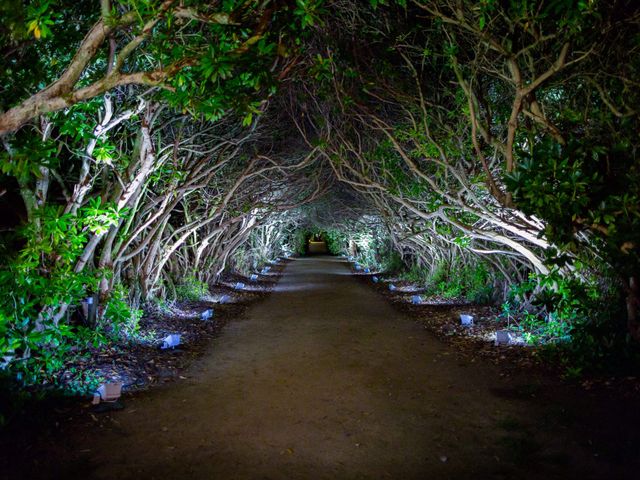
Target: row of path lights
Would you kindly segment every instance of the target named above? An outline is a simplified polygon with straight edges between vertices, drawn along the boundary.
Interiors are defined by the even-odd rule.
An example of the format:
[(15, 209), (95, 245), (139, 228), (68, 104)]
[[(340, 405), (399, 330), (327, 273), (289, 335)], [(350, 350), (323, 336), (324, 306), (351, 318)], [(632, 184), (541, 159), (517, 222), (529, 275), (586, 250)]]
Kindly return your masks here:
[[(518, 340), (513, 332), (509, 330), (498, 330), (496, 333), (495, 346), (518, 344)], [(474, 318), (472, 315), (463, 313), (464, 314), (460, 314), (460, 325), (464, 327), (472, 327), (474, 324)], [(420, 305), (424, 302), (422, 296), (418, 295), (412, 295), (410, 300), (413, 305)], [(353, 268), (357, 271), (362, 271), (365, 273), (369, 273), (372, 271), (367, 267), (363, 269), (361, 265), (355, 263)], [(398, 291), (398, 287), (391, 282), (388, 286), (389, 291)], [(373, 283), (380, 283), (380, 278), (374, 275), (371, 279)], [(352, 256), (341, 255), (350, 262), (352, 262), (356, 259)]]
[[(106, 403), (115, 406), (118, 402), (122, 394), (123, 382), (108, 382), (100, 386), (93, 395), (92, 403), (95, 405), (102, 403)], [(163, 350), (173, 350), (181, 344), (181, 334), (170, 334), (163, 338), (160, 347)], [(204, 321), (210, 321), (215, 315), (214, 309), (207, 309), (199, 314), (199, 318)], [(230, 303), (231, 297), (225, 294), (220, 297), (218, 301), (219, 304)], [(242, 282), (237, 282), (234, 286), (234, 290), (243, 290), (246, 285)], [(260, 273), (266, 275), (271, 270), (271, 266), (265, 266)], [(86, 302), (90, 309), (93, 305), (93, 298), (90, 297)], [(254, 274), (250, 276), (250, 281), (258, 281), (258, 275)], [(280, 261), (277, 259), (269, 263), (277, 264)]]

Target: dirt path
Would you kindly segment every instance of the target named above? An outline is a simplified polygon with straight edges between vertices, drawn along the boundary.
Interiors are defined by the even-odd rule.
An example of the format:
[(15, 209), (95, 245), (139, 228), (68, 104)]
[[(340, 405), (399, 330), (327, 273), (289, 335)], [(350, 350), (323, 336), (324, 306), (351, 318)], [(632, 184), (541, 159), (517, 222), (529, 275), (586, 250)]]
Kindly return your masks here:
[(576, 405), (571, 398), (550, 402), (537, 381), (502, 380), (492, 366), (463, 362), (409, 318), (403, 318), (372, 290), (349, 275), (346, 264), (333, 257), (299, 258), (289, 264), (275, 292), (266, 300), (250, 309), (245, 319), (231, 324), (213, 343), (209, 353), (188, 371), (188, 379), (126, 401), (126, 410), (113, 413), (107, 427), (87, 431), (85, 427), (67, 435), (56, 462), (38, 470), (41, 475), (58, 478), (141, 479), (207, 478), (212, 479), (341, 479), (388, 478), (398, 479), (481, 478), (605, 478), (624, 478), (624, 472), (615, 468), (615, 454), (598, 453), (578, 412), (587, 412), (592, 403)]

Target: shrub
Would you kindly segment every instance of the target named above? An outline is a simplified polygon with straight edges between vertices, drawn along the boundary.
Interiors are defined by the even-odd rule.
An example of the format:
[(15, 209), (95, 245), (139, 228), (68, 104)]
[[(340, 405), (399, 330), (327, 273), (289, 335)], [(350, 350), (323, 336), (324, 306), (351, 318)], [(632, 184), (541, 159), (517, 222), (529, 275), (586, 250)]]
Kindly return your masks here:
[(142, 310), (131, 308), (127, 300), (128, 296), (125, 287), (121, 285), (116, 285), (113, 289), (107, 302), (103, 318), (105, 322), (104, 330), (110, 333), (114, 339), (134, 337), (138, 333), (139, 327), (139, 322), (142, 317)]
[(605, 272), (589, 276), (585, 274), (582, 280), (575, 276), (566, 279), (556, 269), (548, 275), (531, 275), (528, 281), (512, 287), (508, 300), (503, 306), (503, 315), (513, 320), (513, 328), (521, 332), (528, 342), (547, 346), (547, 354), (565, 366), (566, 371), (573, 377), (587, 371), (598, 371), (605, 367), (633, 371), (640, 362), (640, 349), (625, 332), (622, 294), (617, 286)]
[(389, 248), (382, 251), (379, 255), (379, 263), (381, 268), (386, 271), (391, 272), (396, 272), (400, 270), (405, 266), (400, 255), (395, 249)]
[(102, 220), (99, 200), (82, 210), (78, 216), (62, 214), (54, 207), (46, 207), (37, 212), (38, 222), (33, 222), (19, 232), (17, 240), (23, 245), (18, 253), (2, 259), (4, 264), (0, 269), (0, 350), (1, 368), (20, 379), (20, 384), (55, 383), (55, 374), (64, 366), (64, 362), (80, 346), (90, 341), (102, 341), (92, 333), (89, 337), (88, 329), (71, 324), (70, 319), (74, 308), (89, 290), (95, 289), (97, 283), (94, 275), (90, 273), (78, 273), (74, 271), (75, 264), (84, 247), (89, 232), (95, 232), (110, 225), (114, 220), (114, 215), (109, 214), (107, 220)]
[(184, 301), (197, 301), (209, 293), (209, 289), (207, 283), (200, 281), (194, 276), (186, 276), (183, 280), (182, 284), (178, 285), (176, 288), (177, 299)]
[(424, 283), (426, 282), (427, 292), (434, 295), (439, 295), (445, 298), (452, 298), (464, 299), (470, 302), (484, 304), (491, 303), (493, 296), (493, 288), (490, 274), (484, 263), (479, 263), (472, 265), (455, 266), (451, 267), (444, 263), (439, 265), (432, 274), (419, 270), (414, 273), (410, 273), (418, 282), (420, 278), (425, 278)]

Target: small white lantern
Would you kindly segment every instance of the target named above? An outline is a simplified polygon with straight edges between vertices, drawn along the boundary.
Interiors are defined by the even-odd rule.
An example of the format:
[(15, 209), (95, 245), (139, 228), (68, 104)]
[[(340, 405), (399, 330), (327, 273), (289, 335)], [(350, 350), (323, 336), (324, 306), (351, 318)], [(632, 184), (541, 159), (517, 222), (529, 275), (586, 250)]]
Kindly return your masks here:
[(472, 326), (473, 324), (473, 317), (472, 315), (464, 314), (460, 314), (460, 319), (462, 327), (463, 326)]
[(172, 349), (179, 345), (180, 345), (181, 335), (179, 334), (171, 334), (169, 335), (163, 339), (163, 343), (161, 347), (163, 349), (167, 349), (171, 348)]
[(421, 304), (422, 302), (422, 297), (419, 295), (413, 295), (411, 298), (412, 305), (413, 304)]
[(10, 363), (14, 360), (15, 356), (13, 354), (9, 353), (10, 354), (2, 356), (2, 361), (0, 361), (0, 369), (3, 369), (8, 367)]
[(94, 394), (93, 400), (92, 404), (99, 404), (101, 401), (106, 402), (115, 402), (120, 398), (121, 394), (122, 386), (122, 382), (115, 382), (113, 383), (108, 383), (101, 385), (98, 389)]
[(496, 337), (495, 344), (496, 346), (505, 345), (509, 345), (513, 342), (514, 338), (513, 334), (511, 331), (507, 330), (500, 330), (496, 331)]

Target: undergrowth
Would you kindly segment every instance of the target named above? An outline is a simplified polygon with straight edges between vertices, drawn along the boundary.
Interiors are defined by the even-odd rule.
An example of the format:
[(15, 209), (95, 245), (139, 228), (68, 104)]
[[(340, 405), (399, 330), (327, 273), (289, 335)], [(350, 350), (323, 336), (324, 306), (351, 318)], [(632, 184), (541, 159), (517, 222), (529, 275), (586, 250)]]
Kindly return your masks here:
[(193, 275), (184, 278), (182, 283), (176, 287), (176, 291), (177, 299), (183, 301), (197, 301), (210, 292), (207, 283), (200, 281)]

